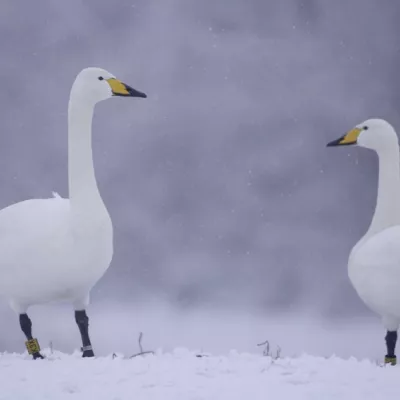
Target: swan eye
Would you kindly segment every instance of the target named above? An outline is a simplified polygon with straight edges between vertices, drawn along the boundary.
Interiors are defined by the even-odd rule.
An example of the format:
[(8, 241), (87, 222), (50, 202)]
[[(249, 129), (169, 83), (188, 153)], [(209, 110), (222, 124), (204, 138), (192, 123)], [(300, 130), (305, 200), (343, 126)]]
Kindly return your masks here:
[(105, 79), (101, 76), (99, 76), (98, 79), (100, 81), (104, 80)]
[(362, 130), (363, 129), (364, 130), (368, 130), (369, 129), (368, 126), (363, 126)]

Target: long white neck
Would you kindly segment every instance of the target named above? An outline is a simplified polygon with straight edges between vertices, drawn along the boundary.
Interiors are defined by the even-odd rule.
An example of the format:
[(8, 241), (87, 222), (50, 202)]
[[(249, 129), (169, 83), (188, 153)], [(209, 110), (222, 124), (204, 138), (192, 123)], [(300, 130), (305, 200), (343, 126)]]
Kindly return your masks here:
[(385, 149), (384, 151), (378, 152), (379, 164), (378, 189), (376, 206), (374, 215), (366, 236), (372, 235), (382, 230), (391, 226), (400, 224), (400, 173), (399, 150), (397, 145)]
[(86, 102), (84, 98), (80, 98), (79, 94), (72, 90), (69, 103), (68, 114), (68, 161), (69, 195), (72, 209), (85, 208), (102, 202), (98, 189), (95, 175), (93, 162), (91, 128), (94, 109), (94, 104)]

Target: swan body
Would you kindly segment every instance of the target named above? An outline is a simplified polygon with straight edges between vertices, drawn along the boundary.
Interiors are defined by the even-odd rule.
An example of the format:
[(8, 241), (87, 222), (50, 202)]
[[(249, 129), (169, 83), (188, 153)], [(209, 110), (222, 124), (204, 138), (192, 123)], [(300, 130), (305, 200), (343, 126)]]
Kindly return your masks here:
[(369, 308), (382, 317), (385, 328), (390, 331), (398, 329), (400, 321), (400, 229), (398, 225), (385, 229), (374, 235), (352, 251), (349, 258), (348, 269), (349, 279), (360, 297)]
[(27, 200), (3, 209), (0, 213), (0, 293), (10, 301), (13, 308), (18, 313), (25, 312), (30, 305), (60, 300), (69, 300), (75, 302), (77, 307), (85, 307), (88, 303), (88, 293), (109, 267), (113, 255), (112, 228), (111, 220), (105, 206), (98, 205), (94, 210), (88, 210), (79, 214), (75, 213), (69, 199), (50, 198)]
[(348, 276), (354, 288), (361, 299), (370, 309), (381, 317), (383, 324), (387, 331), (386, 341), (388, 349), (386, 361), (390, 363), (395, 363), (394, 347), (397, 339), (397, 333), (400, 323), (400, 163), (398, 137), (393, 127), (386, 121), (379, 119), (371, 119), (363, 122), (350, 131), (344, 136), (328, 144), (329, 146), (352, 145), (358, 145), (373, 150), (377, 153), (379, 162), (378, 190), (375, 211), (370, 225), (366, 233), (356, 244), (351, 251), (348, 262)]
[[(47, 199), (31, 199), (8, 206), (0, 211), (0, 295), (8, 300), (11, 306), (20, 316), (21, 327), (27, 338), (30, 346), (38, 350), (30, 331), (31, 322), (26, 313), (29, 306), (52, 301), (67, 300), (73, 304), (87, 357), (93, 355), (87, 331), (88, 320), (85, 310), (89, 302), (90, 290), (103, 275), (110, 265), (113, 254), (113, 229), (111, 219), (99, 193), (93, 167), (91, 130), (94, 108), (98, 102), (115, 96), (130, 97), (146, 97), (146, 95), (117, 80), (111, 73), (99, 68), (86, 68), (79, 73), (71, 89), (68, 111), (68, 163), (69, 199), (64, 199), (57, 195)], [(32, 351), (34, 358), (42, 357), (39, 352)]]

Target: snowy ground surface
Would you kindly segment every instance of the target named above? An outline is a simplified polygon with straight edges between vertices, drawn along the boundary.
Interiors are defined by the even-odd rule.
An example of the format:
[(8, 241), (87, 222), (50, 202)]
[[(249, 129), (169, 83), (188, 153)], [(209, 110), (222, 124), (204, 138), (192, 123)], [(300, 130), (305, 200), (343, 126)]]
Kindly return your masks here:
[[(144, 305), (95, 304), (89, 309), (91, 337), (97, 359), (82, 359), (76, 350), (80, 345), (79, 333), (70, 306), (34, 306), (30, 312), (34, 334), (45, 349), (51, 341), (55, 350), (46, 360), (33, 361), (24, 353), (24, 338), (14, 313), (6, 307), (0, 308), (1, 323), (0, 338), (0, 400), (60, 400), (64, 399), (107, 400), (237, 400), (300, 400), (383, 399), (400, 397), (400, 367), (382, 367), (378, 365), (385, 353), (384, 337), (385, 332), (378, 318), (372, 315), (370, 319), (325, 320), (309, 312), (273, 315), (269, 313), (256, 314), (246, 310), (219, 310), (214, 308), (183, 311), (152, 304)], [(110, 357), (113, 352), (129, 356), (139, 351), (137, 339), (140, 331), (144, 332), (143, 350), (155, 350), (155, 355), (134, 358)], [(279, 345), (282, 357), (276, 360), (263, 356), (263, 348), (256, 344), (269, 339), (271, 354), (275, 357)], [(202, 358), (195, 357), (200, 353), (209, 355)]]
[(176, 349), (170, 353), (160, 353), (129, 359), (106, 357), (100, 357), (96, 359), (81, 359), (79, 354), (67, 355), (56, 352), (46, 360), (32, 361), (26, 355), (4, 354), (0, 355), (0, 400), (61, 400), (66, 399), (129, 400), (263, 400), (270, 398), (276, 400), (346, 399), (357, 400), (398, 398), (400, 386), (400, 367), (381, 367), (369, 361), (346, 360), (335, 357), (327, 358), (307, 356), (274, 360), (269, 357), (231, 351), (225, 356), (210, 356), (197, 358), (196, 354), (184, 349)]

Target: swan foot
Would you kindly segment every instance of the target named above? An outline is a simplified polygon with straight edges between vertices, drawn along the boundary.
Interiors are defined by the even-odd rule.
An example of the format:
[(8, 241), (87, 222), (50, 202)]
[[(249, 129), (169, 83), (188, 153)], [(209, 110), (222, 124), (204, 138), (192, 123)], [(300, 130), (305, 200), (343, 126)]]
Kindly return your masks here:
[(34, 360), (39, 359), (44, 359), (44, 356), (39, 352), (35, 352), (37, 353), (33, 353), (32, 356)]
[(385, 363), (386, 365), (390, 365), (395, 366), (397, 363), (396, 356), (385, 356)]
[(81, 348), (82, 352), (82, 356), (83, 358), (90, 357), (94, 357), (94, 353), (91, 344), (90, 346), (86, 346)]
[(29, 354), (32, 356), (34, 360), (39, 359), (44, 359), (40, 352), (40, 347), (38, 342), (36, 338), (32, 338), (32, 339), (26, 341), (25, 344)]
[(34, 360), (39, 359), (44, 359), (40, 352), (40, 346), (37, 339), (32, 337), (32, 323), (29, 316), (25, 313), (19, 315), (20, 324), (21, 328), (27, 339), (25, 343), (26, 348), (28, 352), (33, 358)]

